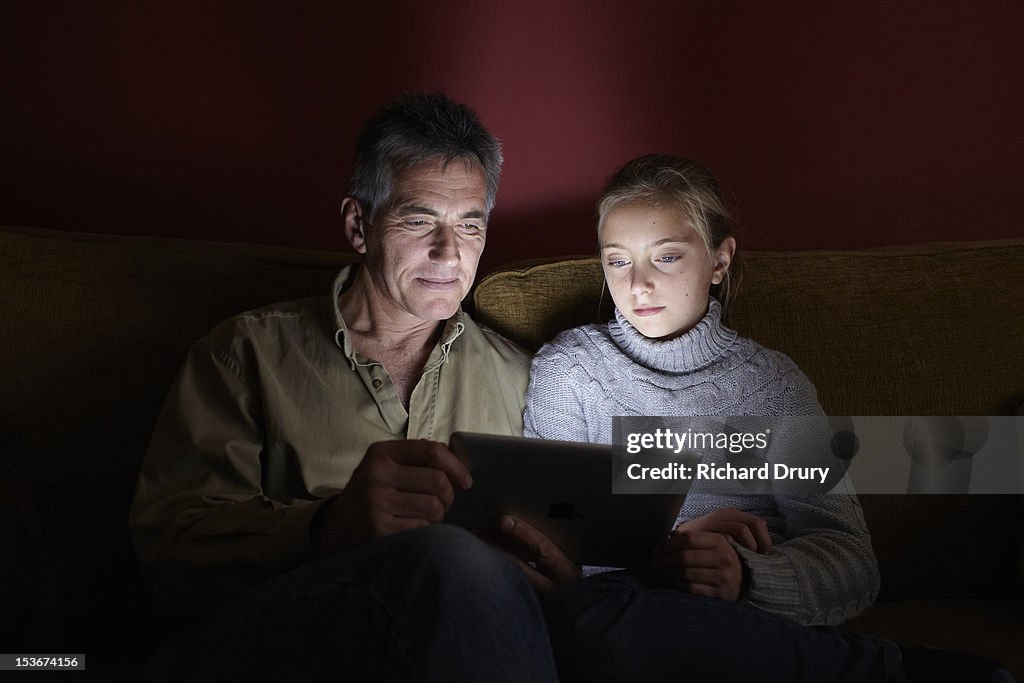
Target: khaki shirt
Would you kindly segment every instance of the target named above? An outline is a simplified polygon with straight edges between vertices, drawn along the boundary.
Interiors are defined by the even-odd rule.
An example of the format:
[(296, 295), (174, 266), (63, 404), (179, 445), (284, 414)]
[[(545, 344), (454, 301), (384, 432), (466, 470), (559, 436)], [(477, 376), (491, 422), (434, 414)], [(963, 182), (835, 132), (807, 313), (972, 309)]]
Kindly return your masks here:
[(275, 305), (234, 316), (194, 344), (161, 412), (138, 479), (130, 519), (136, 554), (159, 611), (181, 615), (208, 610), (223, 599), (313, 559), (309, 536), (310, 521), (325, 498), (342, 490), (371, 443), (397, 439), (425, 439), (447, 442), (451, 433), (459, 430), (521, 435), (523, 400), (529, 376), (529, 356), (514, 344), (475, 323), (461, 311), (448, 320), (405, 410), (383, 365), (354, 351), (338, 308), (338, 296), (353, 278), (355, 266), (340, 272), (330, 295)]

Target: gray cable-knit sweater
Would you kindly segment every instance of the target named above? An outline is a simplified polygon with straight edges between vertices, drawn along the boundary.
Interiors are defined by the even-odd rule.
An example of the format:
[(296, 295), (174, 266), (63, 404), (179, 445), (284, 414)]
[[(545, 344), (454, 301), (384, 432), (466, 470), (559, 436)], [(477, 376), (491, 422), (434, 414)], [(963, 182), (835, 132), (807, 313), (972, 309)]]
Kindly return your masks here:
[[(534, 358), (524, 417), (526, 435), (530, 437), (612, 444), (612, 416), (774, 416), (823, 414), (811, 382), (788, 357), (742, 337), (722, 324), (720, 304), (711, 298), (707, 314), (690, 332), (669, 341), (648, 340), (619, 313), (608, 325), (588, 325), (563, 332), (540, 350)], [(749, 571), (750, 581), (744, 600), (763, 609), (787, 616), (805, 625), (839, 624), (872, 604), (879, 589), (879, 570), (857, 497), (834, 493), (811, 496), (699, 494), (700, 482), (695, 482), (680, 514), (680, 521), (696, 518), (720, 508), (735, 507), (765, 519), (774, 543), (769, 554), (760, 554), (733, 544)]]

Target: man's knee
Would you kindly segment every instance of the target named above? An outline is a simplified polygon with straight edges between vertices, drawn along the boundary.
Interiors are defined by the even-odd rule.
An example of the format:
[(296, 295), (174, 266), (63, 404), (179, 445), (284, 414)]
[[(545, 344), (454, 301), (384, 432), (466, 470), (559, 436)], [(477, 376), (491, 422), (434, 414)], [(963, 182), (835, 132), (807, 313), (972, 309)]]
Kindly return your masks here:
[[(453, 653), (454, 644), (480, 641), (482, 652), (497, 647), (498, 642), (544, 638), (544, 623), (532, 588), (520, 570), (502, 554), (465, 530), (445, 525), (434, 525), (385, 538), (353, 551), (322, 559), (272, 581), (216, 615), (198, 634), (189, 662), (205, 673), (220, 671), (212, 663), (220, 651), (246, 651), (261, 672), (277, 660), (294, 662), (299, 652), (311, 671), (374, 671), (386, 661), (399, 668), (421, 666), (426, 660), (443, 667), (433, 651)], [(530, 641), (534, 650), (547, 643)]]
[(523, 572), (498, 550), (462, 528), (444, 524), (429, 526), (400, 534), (395, 537), (398, 553), (397, 560), (419, 579), (448, 593), (455, 592), (465, 599), (478, 592), (494, 598), (504, 593), (519, 595), (532, 594), (532, 589)]
[(485, 559), (496, 551), (476, 536), (462, 528), (446, 524), (438, 524), (426, 526), (397, 534), (393, 538), (403, 551), (421, 560), (445, 563), (453, 563)]

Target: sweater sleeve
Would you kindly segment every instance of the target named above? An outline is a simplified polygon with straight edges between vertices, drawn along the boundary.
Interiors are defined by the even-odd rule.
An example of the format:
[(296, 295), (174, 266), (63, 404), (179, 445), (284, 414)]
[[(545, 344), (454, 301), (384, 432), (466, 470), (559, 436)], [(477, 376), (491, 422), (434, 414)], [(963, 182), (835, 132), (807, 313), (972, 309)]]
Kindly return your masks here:
[(586, 442), (588, 438), (584, 407), (575, 388), (576, 383), (572, 379), (576, 361), (572, 355), (553, 344), (547, 344), (537, 353), (532, 362), (529, 383), (525, 399), (524, 422), (524, 435), (530, 438)]
[(872, 604), (879, 589), (879, 573), (859, 504), (854, 496), (834, 493), (812, 497), (778, 497), (777, 504), (787, 523), (786, 537), (765, 556), (736, 545), (737, 552), (750, 570), (750, 581), (745, 601), (766, 610), (785, 615), (805, 625), (837, 625), (854, 616)]
[[(809, 495), (775, 495), (774, 501), (786, 525), (769, 554), (760, 554), (737, 546), (737, 551), (749, 570), (750, 582), (744, 600), (765, 610), (785, 615), (805, 625), (836, 625), (851, 618), (871, 605), (877, 596), (880, 584), (878, 566), (860, 504), (848, 480), (844, 477), (830, 493)], [(782, 376), (784, 387), (777, 399), (782, 403), (768, 412), (785, 415), (823, 415), (813, 387), (807, 378), (794, 366)]]

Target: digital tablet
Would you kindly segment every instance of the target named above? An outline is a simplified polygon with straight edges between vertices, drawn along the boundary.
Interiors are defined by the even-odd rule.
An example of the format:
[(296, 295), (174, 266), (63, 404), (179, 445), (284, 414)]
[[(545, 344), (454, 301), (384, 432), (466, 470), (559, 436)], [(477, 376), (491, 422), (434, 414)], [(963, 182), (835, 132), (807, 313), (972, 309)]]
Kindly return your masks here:
[(444, 521), (476, 531), (493, 531), (501, 514), (511, 514), (524, 520), (543, 532), (579, 565), (619, 567), (643, 566), (650, 561), (653, 549), (672, 529), (686, 494), (612, 494), (613, 446), (461, 432), (451, 435), (450, 448), (467, 466), (473, 477), (471, 489), (456, 492), (454, 501)]

